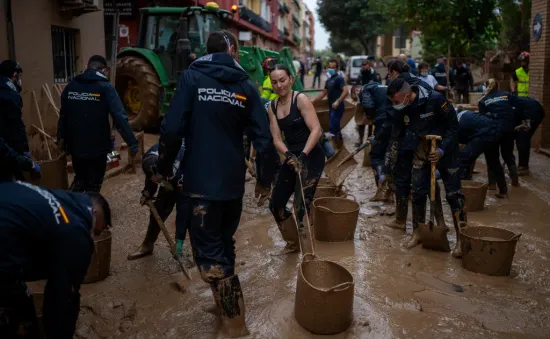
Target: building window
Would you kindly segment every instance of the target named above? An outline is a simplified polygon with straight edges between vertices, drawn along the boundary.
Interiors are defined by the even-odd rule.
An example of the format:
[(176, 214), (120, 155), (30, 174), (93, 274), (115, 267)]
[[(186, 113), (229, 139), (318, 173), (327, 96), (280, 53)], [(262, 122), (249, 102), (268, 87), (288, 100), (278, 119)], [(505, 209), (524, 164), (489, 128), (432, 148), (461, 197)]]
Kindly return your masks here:
[(395, 31), (394, 36), (394, 48), (397, 49), (404, 49), (406, 48), (406, 44), (407, 36), (405, 31), (403, 27), (400, 27)]
[(56, 26), (52, 26), (51, 30), (54, 78), (54, 83), (66, 83), (72, 80), (76, 74), (76, 50), (75, 45), (77, 30), (60, 27)]

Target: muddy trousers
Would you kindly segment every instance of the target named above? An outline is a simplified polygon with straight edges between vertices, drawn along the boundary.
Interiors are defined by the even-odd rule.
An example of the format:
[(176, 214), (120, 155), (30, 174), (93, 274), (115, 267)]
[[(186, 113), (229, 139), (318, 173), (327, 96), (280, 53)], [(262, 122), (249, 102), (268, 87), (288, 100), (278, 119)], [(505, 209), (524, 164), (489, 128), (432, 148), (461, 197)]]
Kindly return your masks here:
[(518, 166), (525, 169), (529, 169), (529, 164), (531, 144), (531, 140), (538, 127), (541, 123), (541, 120), (537, 120), (535, 121), (531, 121), (531, 127), (529, 131), (519, 131), (515, 132), (515, 138), (516, 146), (518, 150)]
[(362, 144), (364, 142), (365, 130), (367, 130), (367, 137), (371, 137), (373, 134), (374, 126), (372, 125), (358, 125), (356, 126), (358, 133), (358, 143)]
[(70, 187), (70, 191), (77, 192), (100, 192), (105, 174), (106, 168), (107, 154), (102, 155), (90, 158), (86, 158), (72, 157), (72, 161), (75, 177)]
[[(284, 162), (276, 180), (269, 206), (270, 210), (278, 224), (291, 217), (291, 213), (286, 207), (291, 196), (295, 191), (297, 175), (293, 167), (286, 162)], [(325, 162), (325, 153), (318, 144), (310, 153), (307, 157), (306, 162), (307, 170), (303, 171), (302, 175), (304, 198), (304, 202), (308, 215), (310, 210), (310, 205), (313, 199), (317, 185), (323, 171)], [(298, 211), (296, 216), (298, 225), (303, 225), (303, 220), (305, 211)], [(292, 152), (298, 156), (297, 152)]]
[(213, 201), (187, 197), (183, 195), (178, 196), (176, 221), (177, 227), (185, 229), (188, 227), (194, 258), (202, 279), (209, 284), (215, 284), (220, 280), (234, 275), (235, 255), (235, 242), (233, 237), (238, 227), (242, 210), (242, 199), (237, 199), (225, 201)]
[[(428, 196), (429, 197), (431, 177), (431, 164), (426, 158), (428, 151), (427, 149), (422, 152), (416, 152), (411, 173), (412, 179), (413, 199), (412, 197), (413, 206), (417, 207), (413, 217), (413, 228), (416, 229), (419, 223), (425, 223), (425, 209)], [(465, 202), (465, 198), (462, 192), (459, 173), (458, 144), (457, 149), (449, 152), (444, 157), (440, 159), (436, 169), (439, 171), (446, 190), (446, 199), (450, 206), (452, 212), (459, 212), (463, 210)], [(422, 143), (419, 147), (424, 147)], [(437, 191), (438, 185), (435, 186)]]
[[(498, 146), (494, 148), (493, 153), (495, 152), (498, 154), (499, 150), (502, 157), (508, 169), (510, 177), (513, 183), (518, 180), (518, 176), (516, 162), (514, 154), (514, 145), (515, 135), (513, 131), (511, 132), (503, 133), (500, 139)], [(489, 184), (494, 184), (497, 182), (496, 178), (496, 174), (489, 168), (488, 173)]]
[(388, 147), (389, 142), (380, 142), (376, 141), (371, 145), (371, 149), (369, 153), (369, 157), (371, 166), (375, 173), (375, 181), (378, 186), (380, 176), (383, 175), (383, 169), (385, 161), (385, 157), (386, 151)]
[(463, 180), (471, 180), (473, 170), (476, 161), (479, 156), (487, 151), (492, 150), (496, 147), (498, 147), (498, 135), (489, 135), (485, 136), (472, 138), (464, 148), (459, 151), (460, 171), (460, 178)]

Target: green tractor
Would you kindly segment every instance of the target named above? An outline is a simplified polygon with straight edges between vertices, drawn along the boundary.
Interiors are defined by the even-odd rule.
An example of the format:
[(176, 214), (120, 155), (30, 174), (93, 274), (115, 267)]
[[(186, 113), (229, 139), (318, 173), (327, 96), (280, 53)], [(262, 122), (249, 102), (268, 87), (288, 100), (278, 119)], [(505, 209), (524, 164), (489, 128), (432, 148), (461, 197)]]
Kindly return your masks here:
[[(227, 21), (234, 15), (230, 12), (220, 9), (216, 3), (211, 2), (202, 7), (152, 7), (140, 9), (141, 18), (138, 43), (136, 47), (123, 48), (117, 56), (117, 64), (115, 86), (125, 106), (131, 126), (135, 130), (140, 130), (157, 127), (168, 108), (170, 101), (174, 94), (179, 76), (189, 66), (191, 53), (201, 56), (205, 51), (206, 40), (211, 32), (227, 28)], [(293, 73), (297, 73), (292, 64), (292, 57), (289, 48), (283, 48), (280, 53), (261, 49), (257, 47), (242, 47), (240, 54), (240, 63), (260, 90), (264, 77), (260, 62), (267, 56), (278, 57), (280, 62), (288, 65)], [(304, 89), (298, 79), (294, 86), (298, 90)]]

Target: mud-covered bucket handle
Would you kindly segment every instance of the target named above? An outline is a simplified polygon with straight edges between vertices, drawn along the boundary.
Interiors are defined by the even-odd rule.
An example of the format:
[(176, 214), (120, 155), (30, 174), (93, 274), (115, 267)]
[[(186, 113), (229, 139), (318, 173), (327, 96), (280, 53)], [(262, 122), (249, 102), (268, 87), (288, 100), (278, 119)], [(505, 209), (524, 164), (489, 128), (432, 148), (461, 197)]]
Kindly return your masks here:
[(345, 282), (340, 284), (339, 284), (330, 288), (325, 291), (327, 292), (340, 292), (345, 290), (354, 284), (353, 282)]
[(335, 212), (328, 208), (329, 207), (321, 206), (314, 206), (317, 208), (326, 212), (332, 213), (336, 213)]
[(346, 192), (346, 194), (345, 198), (347, 199), (347, 197), (352, 197), (354, 202), (357, 202), (357, 200), (355, 196), (351, 194)]
[(316, 260), (316, 255), (313, 253), (312, 253), (306, 252), (308, 253), (304, 253), (302, 256), (303, 261), (307, 262), (308, 261)]
[(507, 241), (515, 241), (519, 240), (519, 239), (522, 235), (522, 233), (517, 233), (519, 234), (515, 234)]

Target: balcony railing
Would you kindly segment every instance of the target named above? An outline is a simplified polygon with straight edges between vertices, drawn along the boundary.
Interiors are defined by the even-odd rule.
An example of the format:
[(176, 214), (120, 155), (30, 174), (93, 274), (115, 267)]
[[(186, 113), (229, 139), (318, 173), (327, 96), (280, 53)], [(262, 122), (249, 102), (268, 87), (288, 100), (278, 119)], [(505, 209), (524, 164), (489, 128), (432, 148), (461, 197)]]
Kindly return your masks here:
[(283, 32), (285, 36), (289, 36), (289, 32), (287, 28), (285, 27), (284, 26), (284, 31)]
[(283, 3), (283, 8), (284, 12), (288, 14), (289, 12), (290, 14), (290, 10), (287, 4), (285, 3)]
[(267, 32), (272, 32), (271, 24), (259, 15), (255, 13), (251, 10), (244, 6), (240, 6), (239, 9), (239, 17), (244, 20), (249, 22), (254, 25), (262, 29)]
[(301, 9), (301, 7), (298, 0), (293, 0), (293, 1), (295, 5), (298, 9)]
[(300, 45), (301, 41), (300, 37), (298, 35), (294, 34), (293, 33), (293, 38), (294, 42), (298, 45)]
[(299, 27), (301, 26), (301, 22), (298, 16), (294, 13), (292, 14), (292, 18), (294, 22)]
[(278, 30), (278, 38), (282, 40), (284, 39), (285, 35), (284, 31), (282, 30)]
[(283, 14), (285, 13), (284, 6), (280, 1), (276, 2), (278, 3), (278, 9), (279, 13)]

